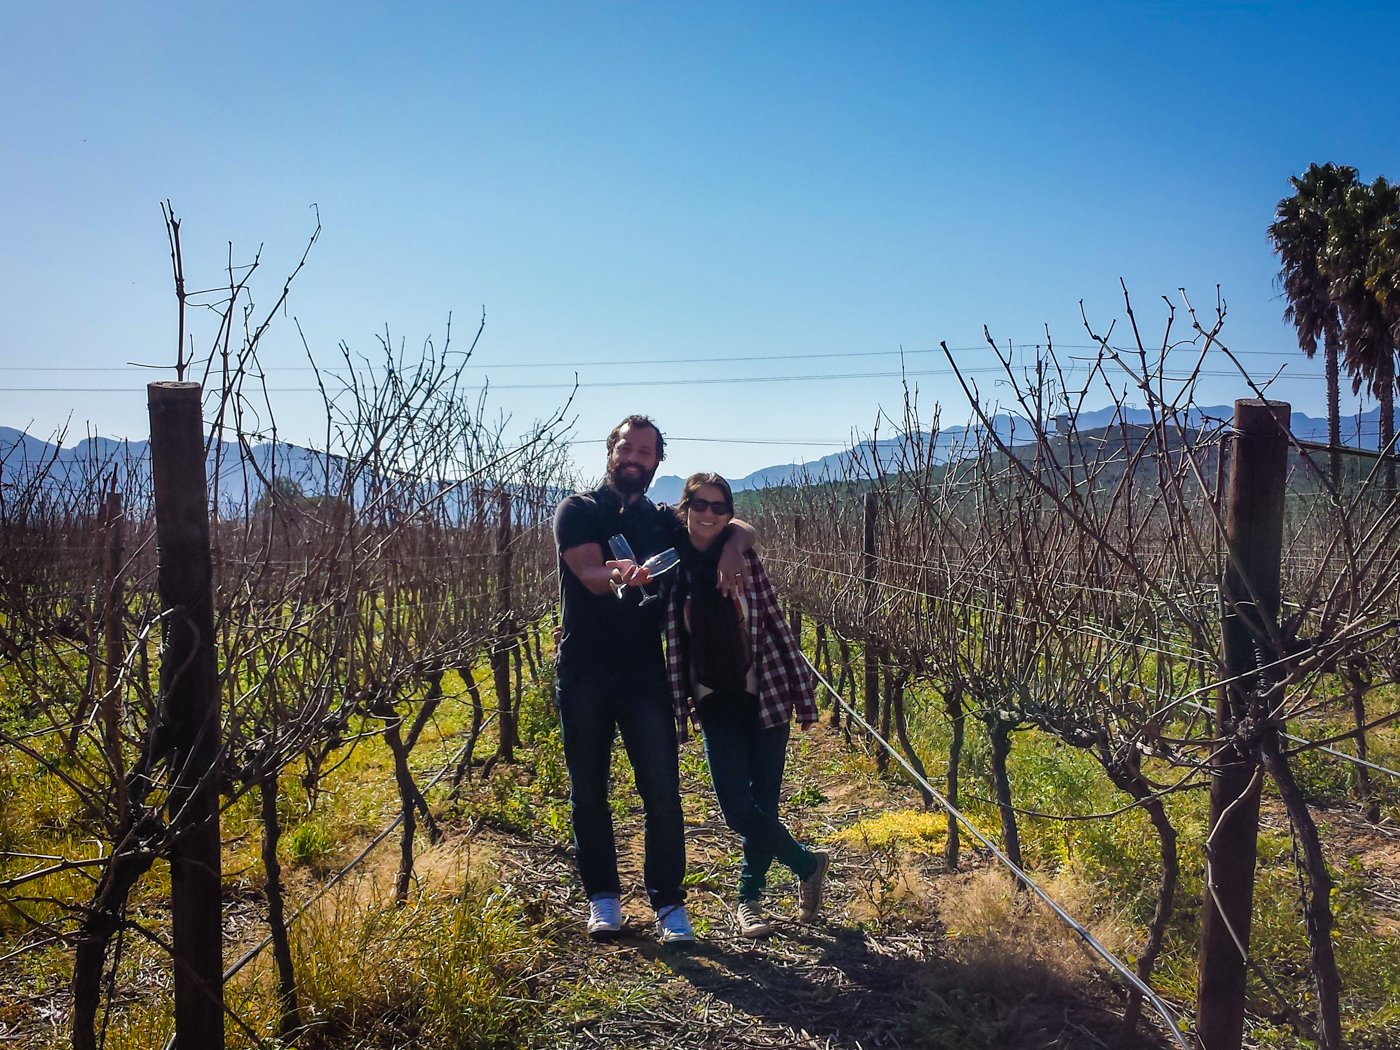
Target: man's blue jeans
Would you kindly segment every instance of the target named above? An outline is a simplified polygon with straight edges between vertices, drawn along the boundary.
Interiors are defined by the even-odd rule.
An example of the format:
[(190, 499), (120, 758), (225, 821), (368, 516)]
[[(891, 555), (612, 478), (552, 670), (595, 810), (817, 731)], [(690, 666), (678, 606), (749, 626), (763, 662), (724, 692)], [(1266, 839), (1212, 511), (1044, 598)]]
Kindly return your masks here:
[(760, 724), (753, 694), (714, 695), (701, 701), (699, 708), (707, 758), (714, 788), (727, 826), (742, 836), (744, 861), (739, 888), (740, 900), (761, 900), (771, 862), (776, 858), (803, 880), (811, 876), (817, 867), (817, 857), (794, 840), (777, 816), (790, 727), (786, 723), (767, 729)]
[(658, 658), (638, 665), (620, 654), (613, 663), (596, 662), (559, 666), (556, 685), (565, 757), (570, 779), (572, 818), (580, 875), (588, 898), (621, 893), (609, 793), (609, 778), (614, 737), (620, 731), (645, 811), (644, 881), (652, 908), (659, 909), (684, 901), (685, 843), (679, 784), (676, 724), (663, 662)]

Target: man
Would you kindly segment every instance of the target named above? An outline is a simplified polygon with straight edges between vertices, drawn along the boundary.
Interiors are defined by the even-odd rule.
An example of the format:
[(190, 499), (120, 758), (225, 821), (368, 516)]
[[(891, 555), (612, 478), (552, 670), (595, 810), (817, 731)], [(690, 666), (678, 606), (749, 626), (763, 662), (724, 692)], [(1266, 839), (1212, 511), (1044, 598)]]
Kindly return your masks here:
[[(663, 601), (642, 602), (641, 587), (651, 578), (641, 565), (608, 559), (608, 540), (621, 533), (640, 562), (683, 541), (685, 530), (671, 510), (654, 504), (644, 496), (664, 455), (664, 439), (653, 420), (634, 414), (615, 427), (607, 439), (607, 479), (599, 489), (567, 497), (557, 508), (554, 525), (560, 559), (563, 611), (556, 684), (566, 763), (570, 776), (572, 820), (581, 879), (590, 902), (588, 933), (595, 939), (611, 938), (621, 930), (620, 887), (608, 786), (614, 736), (620, 731), (645, 812), (644, 882), (663, 944), (695, 940), (684, 905), (685, 848), (678, 773), (677, 734), (661, 640)], [(754, 531), (736, 520), (720, 557), (719, 586), (726, 594), (736, 589), (744, 572), (744, 552), (753, 546)], [(621, 600), (613, 592), (615, 583), (623, 588)]]

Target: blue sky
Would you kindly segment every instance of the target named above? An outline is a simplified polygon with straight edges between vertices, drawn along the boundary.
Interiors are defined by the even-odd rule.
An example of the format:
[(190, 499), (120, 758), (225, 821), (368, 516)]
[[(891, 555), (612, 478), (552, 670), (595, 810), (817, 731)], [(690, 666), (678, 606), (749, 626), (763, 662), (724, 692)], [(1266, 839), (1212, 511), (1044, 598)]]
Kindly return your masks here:
[[(849, 3), (9, 5), (0, 10), (0, 423), (45, 433), (66, 420), (115, 436), (144, 436), (144, 374), (123, 364), (173, 360), (174, 306), (159, 201), (170, 197), (183, 220), (187, 270), (194, 285), (218, 283), (231, 240), (239, 263), (264, 246), (259, 301), (270, 305), (321, 213), (325, 230), (265, 348), (284, 435), (310, 441), (318, 431), (293, 314), (320, 360), (334, 360), (338, 341), (368, 352), (385, 326), (412, 349), (442, 334), (450, 311), (458, 338), (488, 313), (473, 375), (490, 376), (493, 404), (521, 422), (550, 413), (577, 374), (585, 385), (574, 402), (580, 439), (599, 438), (623, 413), (650, 413), (676, 439), (666, 472), (714, 469), (736, 476), (772, 463), (819, 456), (901, 400), (897, 378), (797, 378), (897, 372), (901, 346), (911, 371), (939, 369), (939, 339), (982, 368), (982, 324), (1003, 340), (1084, 344), (1078, 301), (1101, 329), (1121, 313), (1120, 276), (1135, 296), (1140, 323), (1157, 338), (1165, 296), (1184, 285), (1198, 307), (1212, 307), (1218, 283), (1230, 307), (1225, 341), (1263, 374), (1288, 363), (1275, 391), (1307, 413), (1322, 414), (1321, 362), (1305, 362), (1283, 320), (1265, 228), (1291, 174), (1325, 159), (1400, 178), (1393, 54), (1400, 18), (1394, 5), (1222, 3), (1054, 5)], [(964, 421), (968, 407), (947, 375), (918, 376), (922, 402), (943, 401), (945, 421)], [(1238, 379), (1210, 378), (1207, 402), (1248, 395)], [(592, 473), (600, 446), (580, 443), (575, 458)]]

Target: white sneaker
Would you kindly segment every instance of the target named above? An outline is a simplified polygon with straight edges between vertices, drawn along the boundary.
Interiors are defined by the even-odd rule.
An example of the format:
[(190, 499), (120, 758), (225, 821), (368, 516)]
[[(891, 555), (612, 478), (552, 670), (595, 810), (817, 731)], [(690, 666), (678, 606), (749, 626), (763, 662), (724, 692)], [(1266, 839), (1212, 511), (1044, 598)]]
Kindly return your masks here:
[(619, 897), (611, 896), (600, 896), (591, 899), (589, 903), (589, 915), (587, 930), (589, 937), (595, 940), (605, 940), (614, 937), (622, 930), (622, 920)]
[(658, 939), (663, 944), (689, 943), (695, 941), (695, 936), (683, 903), (660, 909), (657, 914)]

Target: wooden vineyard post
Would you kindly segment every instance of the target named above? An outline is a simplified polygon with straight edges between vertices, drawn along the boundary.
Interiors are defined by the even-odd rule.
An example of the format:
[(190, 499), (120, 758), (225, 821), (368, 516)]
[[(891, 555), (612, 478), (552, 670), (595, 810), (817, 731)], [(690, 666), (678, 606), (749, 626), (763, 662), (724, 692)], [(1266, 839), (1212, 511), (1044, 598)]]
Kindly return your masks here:
[(865, 493), (864, 510), (863, 575), (864, 587), (863, 618), (865, 626), (864, 667), (865, 686), (864, 693), (864, 719), (872, 727), (879, 725), (880, 707), (879, 673), (880, 655), (872, 627), (876, 605), (876, 526), (877, 498), (874, 490)]
[(221, 873), (218, 781), (214, 769), (220, 748), (220, 706), (215, 645), (210, 540), (201, 386), (195, 383), (159, 382), (148, 385), (150, 444), (158, 549), (158, 593), (165, 616), (159, 685), (171, 733), (173, 781), (167, 806), (173, 837), (170, 861), (176, 1050), (206, 1050), (224, 1045), (221, 916)]
[(512, 598), (511, 588), (512, 558), (511, 544), (513, 503), (510, 491), (502, 490), (498, 498), (498, 516), (496, 538), (497, 572), (495, 594), (496, 634), (491, 651), (491, 663), (498, 707), (498, 760), (508, 763), (514, 762), (513, 750), (517, 740), (516, 712), (513, 706), (510, 672), (511, 649), (514, 642), (514, 627), (511, 616)]
[[(1223, 580), (1222, 642), (1229, 685), (1217, 693), (1216, 733), (1229, 739), (1251, 712), (1250, 696), (1257, 689), (1261, 668), (1274, 660), (1266, 641), (1280, 609), (1280, 575), (1290, 404), (1249, 398), (1235, 401), (1226, 537), (1230, 554)], [(1238, 1050), (1242, 1042), (1262, 771), (1257, 750), (1222, 746), (1213, 758), (1206, 857), (1206, 876), (1198, 972), (1198, 1033), (1205, 1050)]]

